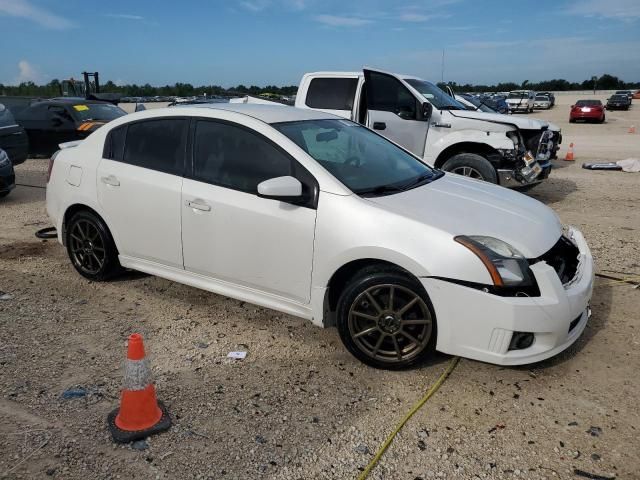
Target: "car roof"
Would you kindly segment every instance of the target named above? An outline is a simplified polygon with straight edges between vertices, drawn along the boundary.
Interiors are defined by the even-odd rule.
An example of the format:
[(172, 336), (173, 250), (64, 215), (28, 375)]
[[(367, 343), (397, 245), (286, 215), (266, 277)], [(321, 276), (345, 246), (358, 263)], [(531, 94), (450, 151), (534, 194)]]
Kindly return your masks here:
[(215, 103), (211, 104), (195, 104), (171, 107), (172, 111), (179, 108), (208, 109), (229, 111), (249, 116), (269, 124), (285, 122), (308, 120), (333, 119), (342, 118), (331, 114), (308, 109), (302, 109), (279, 104), (275, 105), (259, 104), (225, 103)]

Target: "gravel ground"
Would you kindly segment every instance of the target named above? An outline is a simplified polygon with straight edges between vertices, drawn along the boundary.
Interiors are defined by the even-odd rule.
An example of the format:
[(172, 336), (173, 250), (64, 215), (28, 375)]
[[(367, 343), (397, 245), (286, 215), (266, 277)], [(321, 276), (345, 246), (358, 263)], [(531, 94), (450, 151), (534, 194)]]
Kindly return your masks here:
[[(20, 186), (0, 203), (0, 289), (10, 295), (0, 305), (0, 478), (205, 478), (334, 479), (355, 478), (400, 418), (445, 369), (449, 358), (443, 355), (420, 368), (401, 373), (368, 369), (346, 353), (334, 329), (319, 329), (303, 320), (145, 275), (132, 273), (107, 284), (88, 283), (73, 270), (62, 247), (53, 241), (36, 240), (34, 231), (47, 225), (43, 189)], [(640, 290), (597, 279), (593, 300), (593, 317), (581, 339), (570, 350), (549, 361), (527, 367), (503, 368), (463, 359), (438, 393), (411, 419), (369, 477), (376, 479), (484, 478), (574, 479), (574, 469), (613, 478), (640, 479), (640, 419), (636, 402), (640, 395), (637, 373), (640, 366), (639, 329)], [(640, 273), (640, 174), (580, 170), (581, 161), (614, 160), (640, 155), (640, 136), (626, 133), (631, 123), (640, 127), (640, 106), (628, 112), (608, 113), (605, 125), (568, 124), (568, 107), (576, 98), (561, 95), (554, 110), (532, 114), (562, 125), (566, 146), (574, 141), (577, 163), (558, 161), (550, 179), (530, 193), (584, 231), (602, 273)], [(127, 336), (136, 330), (144, 334), (160, 397), (168, 406), (175, 422), (171, 430), (130, 447), (113, 445), (106, 427), (106, 415), (117, 406)], [(16, 169), (18, 183), (44, 186), (47, 161), (30, 160)], [(229, 360), (225, 354), (236, 349), (249, 352), (245, 360)], [(83, 388), (84, 396), (66, 399), (61, 394), (71, 388)]]

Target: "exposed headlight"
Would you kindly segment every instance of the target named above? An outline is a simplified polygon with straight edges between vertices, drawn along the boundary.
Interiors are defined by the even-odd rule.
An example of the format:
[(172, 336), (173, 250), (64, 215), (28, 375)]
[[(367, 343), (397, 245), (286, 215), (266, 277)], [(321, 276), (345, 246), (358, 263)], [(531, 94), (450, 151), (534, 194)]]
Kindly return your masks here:
[(5, 151), (0, 149), (0, 167), (4, 167), (10, 164), (10, 161), (8, 156)]
[(482, 236), (458, 236), (453, 239), (472, 251), (483, 263), (487, 269), (495, 286), (502, 287), (517, 287), (529, 286), (533, 284), (531, 274), (527, 260), (519, 251), (505, 242), (492, 237)]

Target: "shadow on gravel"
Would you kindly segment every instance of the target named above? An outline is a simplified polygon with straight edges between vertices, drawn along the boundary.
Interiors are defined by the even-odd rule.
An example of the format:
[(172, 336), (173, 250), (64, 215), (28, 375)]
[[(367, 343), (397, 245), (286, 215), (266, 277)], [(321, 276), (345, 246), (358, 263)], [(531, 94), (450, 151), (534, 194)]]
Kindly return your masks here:
[(570, 180), (551, 177), (527, 194), (531, 197), (548, 205), (558, 203), (565, 199), (569, 195), (577, 190), (577, 186), (575, 182)]

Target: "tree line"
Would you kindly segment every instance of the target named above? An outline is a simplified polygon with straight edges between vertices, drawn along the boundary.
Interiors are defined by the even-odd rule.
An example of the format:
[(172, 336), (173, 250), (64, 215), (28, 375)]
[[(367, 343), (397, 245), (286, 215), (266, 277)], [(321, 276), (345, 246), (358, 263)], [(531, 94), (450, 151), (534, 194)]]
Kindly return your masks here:
[[(632, 89), (640, 89), (640, 82), (626, 82), (613, 75), (608, 74), (604, 74), (596, 79), (590, 79), (579, 82), (570, 82), (564, 79), (555, 79), (537, 82), (530, 82), (526, 80), (520, 84), (512, 82), (505, 82), (492, 85), (456, 84), (456, 82), (447, 83), (457, 92), (505, 92), (523, 89), (537, 91), (561, 91), (584, 90), (609, 90)], [(438, 86), (443, 87), (448, 84), (439, 82)]]
[[(177, 83), (173, 85), (153, 86), (147, 83), (143, 85), (132, 84), (117, 85), (110, 80), (100, 86), (102, 92), (116, 93), (131, 97), (174, 96), (185, 97), (207, 95), (221, 95), (246, 94), (257, 95), (269, 93), (279, 95), (289, 96), (297, 93), (297, 86), (282, 86), (269, 85), (262, 87), (252, 85), (248, 87), (242, 84), (231, 88), (226, 88), (217, 85), (197, 86), (187, 83)], [(459, 84), (455, 82), (448, 83), (456, 92), (472, 92), (505, 91), (524, 89), (539, 91), (558, 91), (587, 90), (640, 89), (640, 82), (626, 82), (611, 74), (604, 74), (595, 80), (589, 79), (582, 82), (570, 82), (564, 79), (556, 79), (537, 82), (530, 82), (526, 80), (520, 84), (512, 82), (505, 82), (489, 85)], [(61, 82), (57, 78), (44, 85), (38, 85), (33, 82), (23, 82), (18, 85), (6, 85), (0, 84), (0, 95), (53, 97), (61, 94)], [(442, 88), (445, 83), (437, 83)]]

